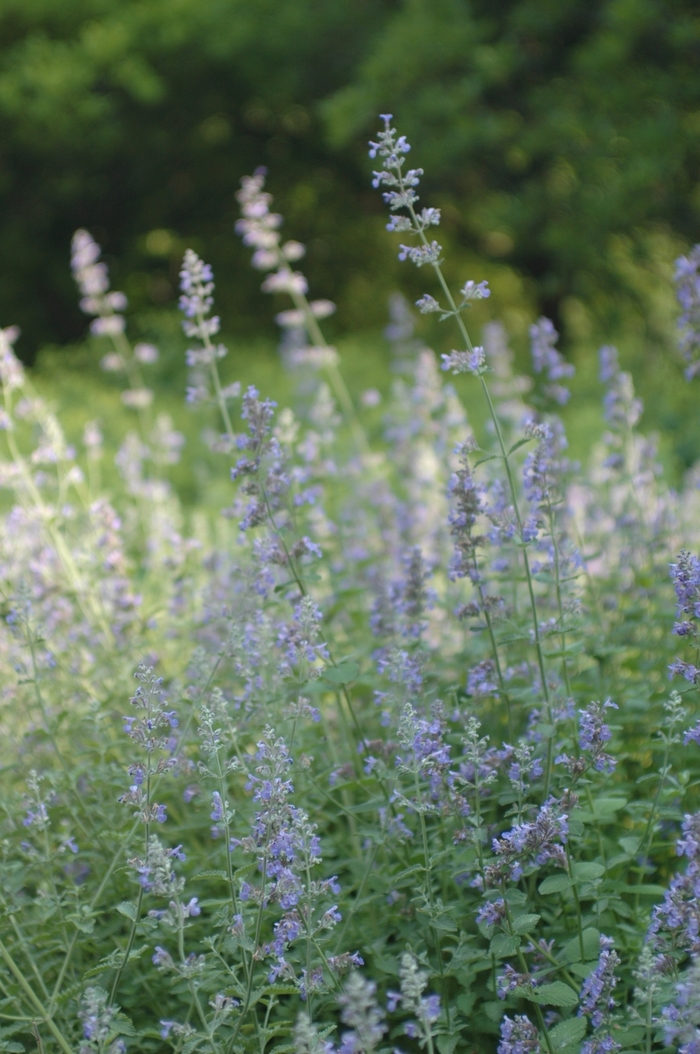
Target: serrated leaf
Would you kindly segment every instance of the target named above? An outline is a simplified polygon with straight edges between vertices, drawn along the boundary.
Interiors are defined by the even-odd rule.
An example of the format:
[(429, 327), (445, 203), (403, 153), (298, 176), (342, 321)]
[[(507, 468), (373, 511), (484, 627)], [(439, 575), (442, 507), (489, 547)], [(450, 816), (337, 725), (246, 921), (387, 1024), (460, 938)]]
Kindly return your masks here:
[(474, 469), (487, 462), (496, 459), (500, 459), (501, 455), (490, 454), (483, 457), (476, 461), (474, 465)]
[(618, 843), (625, 852), (634, 855), (637, 853), (640, 843), (640, 836), (626, 836), (618, 839)]
[(518, 917), (513, 920), (513, 927), (516, 933), (521, 934), (527, 933), (535, 927), (540, 920), (541, 916), (537, 914), (526, 914)]
[(524, 445), (532, 440), (532, 437), (528, 436), (520, 439), (513, 444), (507, 452), (507, 456), (508, 456)]
[[(583, 961), (588, 961), (598, 957), (600, 948), (600, 932), (594, 928), (588, 928), (583, 931)], [(565, 962), (571, 963), (582, 961), (579, 937), (575, 936), (565, 946), (561, 954), (561, 959)]]
[(344, 662), (335, 667), (326, 667), (323, 671), (323, 678), (334, 684), (343, 685), (355, 680), (359, 672), (359, 664), (352, 662)]
[(578, 1001), (578, 994), (568, 985), (561, 981), (556, 981), (549, 984), (541, 985), (535, 989), (531, 998), (540, 1005), (548, 1005), (560, 1007), (569, 1007), (577, 1005)]
[(425, 866), (421, 864), (417, 864), (401, 871), (395, 876), (394, 883), (400, 882), (406, 878), (417, 873), (425, 873)]
[(577, 977), (584, 979), (590, 975), (596, 967), (598, 962), (597, 960), (586, 962), (578, 962), (570, 964), (570, 971)]
[[(433, 928), (439, 931), (447, 933), (452, 933), (457, 931), (457, 926), (453, 920), (447, 914), (441, 915), (431, 920), (431, 924)], [(422, 912), (421, 912), (421, 914), (427, 914)]]
[(503, 933), (498, 933), (492, 939), (490, 946), (490, 951), (496, 958), (507, 957), (515, 954), (520, 945), (520, 938)]
[(476, 997), (476, 992), (471, 992), (463, 993), (457, 997), (456, 1002), (457, 1008), (466, 1015), (468, 1015), (472, 1012)]
[(489, 1001), (482, 1004), (481, 1008), (488, 1017), (488, 1018), (497, 1023), (502, 1019), (504, 1010), (503, 1003), (500, 1001)]
[(205, 870), (197, 872), (197, 878), (212, 878), (216, 877), (228, 881), (228, 875), (225, 871), (216, 869)]
[(572, 873), (575, 880), (580, 882), (597, 880), (605, 874), (605, 866), (601, 864), (593, 862), (580, 862), (572, 864)]
[(547, 877), (538, 887), (540, 894), (546, 895), (562, 891), (569, 888), (571, 883), (567, 875), (555, 875)]
[(135, 1036), (137, 1032), (131, 1020), (123, 1013), (119, 1012), (113, 1016), (111, 1030), (119, 1035), (130, 1036)]
[(615, 1032), (614, 1037), (615, 1041), (620, 1044), (623, 1049), (627, 1049), (641, 1043), (646, 1031), (643, 1026), (637, 1026), (626, 1029), (620, 1032)]
[(136, 906), (133, 902), (123, 901), (117, 905), (116, 910), (121, 914), (129, 919), (133, 922), (136, 918)]
[(453, 1035), (442, 1034), (437, 1037), (437, 1047), (440, 1054), (453, 1054), (454, 1051), (461, 1039), (460, 1035), (451, 1034)]
[(558, 1050), (564, 1050), (574, 1044), (579, 1042), (585, 1036), (587, 1028), (587, 1023), (585, 1017), (575, 1017), (559, 1023), (549, 1030), (549, 1036), (555, 1049)]

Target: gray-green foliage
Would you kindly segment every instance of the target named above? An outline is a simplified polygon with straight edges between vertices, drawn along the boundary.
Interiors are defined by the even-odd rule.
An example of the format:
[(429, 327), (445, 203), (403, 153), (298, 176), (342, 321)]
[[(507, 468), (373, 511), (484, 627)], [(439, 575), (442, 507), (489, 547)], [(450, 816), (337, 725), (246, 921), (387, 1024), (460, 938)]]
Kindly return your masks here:
[[(640, 404), (611, 347), (602, 354), (607, 431), (581, 470), (567, 459), (559, 409), (571, 371), (545, 318), (532, 327), (534, 377), (516, 375), (503, 329), (491, 324), (475, 348), (466, 327), (471, 300), (488, 296), (487, 283), (469, 279), (455, 300), (433, 247), (412, 257), (439, 281), (443, 313), (461, 343), (443, 365), (466, 374), (485, 400), (487, 424), (475, 431), (432, 351), (399, 336), (382, 444), (367, 441), (368, 407), (355, 408), (318, 322), (329, 306), (307, 298), (297, 247), (277, 239), (275, 214), (260, 175), (242, 187), (243, 233), (270, 272), (264, 283), (292, 297), (284, 322), (301, 340), (287, 360), (301, 374), (295, 411), (220, 379), (211, 271), (191, 250), (181, 272), (194, 404), (221, 417), (207, 438), (223, 479), (224, 508), (182, 511), (169, 478), (181, 444), (139, 371), (154, 366), (155, 350), (131, 347), (91, 237), (81, 230), (74, 241), (74, 270), (82, 292), (101, 283), (101, 298), (90, 304), (133, 421), (118, 450), (106, 449), (94, 420), (77, 448), (66, 441), (58, 415), (38, 396), (11, 347), (17, 332), (0, 329), (1, 482), (11, 505), (0, 521), (2, 822), (0, 839), (0, 1043), (12, 1054), (29, 1049), (100, 1054), (172, 1049), (178, 1054), (313, 1054), (459, 1050), (599, 1054), (697, 1044), (700, 819), (697, 624), (700, 618), (699, 499), (694, 480), (677, 492), (666, 486), (648, 439), (638, 431)], [(374, 148), (385, 184), (409, 206), (402, 236), (420, 239), (436, 214), (416, 216), (389, 121)], [(104, 492), (101, 466), (114, 457), (121, 482)]]

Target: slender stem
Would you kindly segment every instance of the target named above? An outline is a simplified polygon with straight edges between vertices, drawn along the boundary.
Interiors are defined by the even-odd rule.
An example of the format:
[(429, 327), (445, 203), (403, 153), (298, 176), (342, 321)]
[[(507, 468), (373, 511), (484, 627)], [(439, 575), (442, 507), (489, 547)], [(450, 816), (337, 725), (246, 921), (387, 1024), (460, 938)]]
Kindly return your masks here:
[(56, 1025), (52, 1018), (25, 978), (22, 972), (16, 964), (2, 941), (0, 939), (0, 955), (14, 976), (31, 1004), (47, 1026), (65, 1054), (74, 1054), (73, 1049)]
[(561, 560), (558, 541), (554, 524), (554, 517), (551, 499), (547, 500), (547, 514), (550, 537), (552, 542), (554, 553), (555, 577), (555, 586), (560, 633), (560, 637), (562, 653), (562, 670), (567, 696), (571, 698), (571, 687), (566, 656), (566, 633), (564, 627), (564, 611), (561, 584)]
[[(515, 515), (521, 539), (523, 532), (523, 525), (513, 473), (500, 422), (493, 403), (489, 389), (483, 374), (479, 374), (480, 382), (497, 438), (498, 444), (505, 467)], [(551, 707), (545, 669), (544, 657), (540, 638), (539, 621), (527, 548), (523, 542), (522, 550), (532, 616), (535, 646), (542, 685), (542, 690), (549, 716), (551, 717)], [(444, 276), (439, 261), (435, 261), (432, 266), (458, 325), (462, 337), (468, 350), (474, 351), (472, 342), (459, 310)], [(428, 247), (428, 241), (412, 205), (407, 206), (416, 232), (425, 246)], [(551, 771), (553, 747), (550, 740), (548, 747), (548, 770), (546, 780), (546, 793), (548, 793)], [(402, 192), (406, 190), (402, 175), (399, 173), (398, 178)]]
[(418, 802), (418, 809), (422, 843), (426, 881), (426, 890), (431, 913), (431, 919), (430, 928), (435, 945), (441, 982), (442, 993), (448, 1029), (451, 1027), (447, 981), (444, 971), (444, 966), (439, 934), (434, 924), (434, 915), (435, 909), (432, 886), (431, 864), (425, 818), (425, 813), (417, 769), (414, 769), (414, 782), (416, 795)]
[[(122, 961), (120, 963), (115, 976), (110, 994), (109, 1002), (110, 1006), (114, 1003), (122, 976), (127, 964), (135, 939), (137, 927), (140, 921), (144, 894), (144, 887), (140, 884), (134, 915)], [(150, 754), (148, 753), (146, 763), (147, 767), (145, 815), (148, 817), (150, 813), (151, 795), (151, 773)], [(145, 834), (145, 861), (148, 861), (150, 830), (150, 823), (148, 818), (144, 822)]]
[[(342, 408), (356, 444), (360, 453), (367, 455), (371, 452), (364, 430), (360, 422), (353, 402), (338, 366), (333, 362), (329, 362), (323, 365), (332, 388)], [(304, 294), (292, 291), (290, 295), (297, 309), (303, 313), (306, 327), (309, 335), (317, 347), (330, 348), (324, 336), (307, 298)]]
[[(244, 1002), (240, 1012), (234, 1033), (229, 1045), (229, 1050), (233, 1050), (242, 1026), (244, 1020), (250, 1007), (250, 1003), (254, 977), (254, 970), (251, 963), (251, 970), (248, 978)], [(267, 857), (263, 856), (263, 861), (261, 891), (261, 898), (256, 920), (255, 934), (253, 944), (253, 956), (259, 945), (260, 936), (265, 899), (265, 892), (267, 868)]]
[(570, 881), (575, 904), (577, 919), (577, 926), (579, 943), (579, 947), (582, 963), (585, 959), (584, 942), (583, 933), (582, 914), (579, 896), (576, 882), (573, 875), (571, 855), (569, 845), (566, 843), (565, 848), (567, 863), (567, 869)]
[(490, 641), (499, 687), (499, 694), (506, 704), (508, 730), (509, 738), (513, 735), (511, 703), (509, 694), (506, 689), (491, 615), (487, 605), (477, 561), (476, 552), (473, 553), (474, 578)]
[[(545, 1038), (547, 1049), (550, 1054), (555, 1054), (554, 1048), (546, 1024), (542, 1010), (539, 1004), (533, 1003), (539, 1026)], [(508, 930), (511, 937), (516, 938), (515, 932), (510, 911), (510, 907), (506, 898), (504, 889), (504, 900)], [(519, 944), (516, 953), (522, 974), (529, 974), (528, 966), (520, 945)]]

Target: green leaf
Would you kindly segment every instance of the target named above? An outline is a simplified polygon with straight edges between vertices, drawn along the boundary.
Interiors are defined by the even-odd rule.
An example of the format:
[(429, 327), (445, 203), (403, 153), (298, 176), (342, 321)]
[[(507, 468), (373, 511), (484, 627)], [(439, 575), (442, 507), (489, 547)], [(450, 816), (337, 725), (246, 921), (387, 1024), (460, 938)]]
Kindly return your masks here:
[(121, 914), (131, 920), (132, 922), (136, 920), (136, 906), (133, 902), (123, 901), (117, 905), (116, 910)]
[[(598, 957), (600, 946), (600, 934), (598, 930), (594, 928), (588, 928), (583, 931), (583, 960), (588, 961)], [(569, 963), (578, 962), (582, 960), (579, 937), (575, 935), (565, 946), (561, 955), (562, 960)]]
[(598, 816), (607, 813), (613, 813), (625, 807), (628, 803), (627, 799), (622, 797), (606, 797), (602, 798), (593, 798), (593, 811)]
[(598, 960), (594, 960), (587, 962), (578, 962), (570, 964), (570, 971), (577, 977), (584, 979), (590, 975), (597, 965)]
[(538, 887), (540, 894), (545, 895), (562, 891), (569, 888), (571, 883), (567, 875), (552, 875), (543, 880)]
[(474, 469), (487, 462), (496, 459), (500, 459), (501, 455), (490, 454), (483, 457), (476, 461), (474, 465)]
[(456, 1047), (462, 1038), (457, 1034), (448, 1035), (446, 1034), (442, 1034), (437, 1037), (437, 1046), (440, 1054), (453, 1054)]
[(532, 441), (532, 437), (528, 436), (520, 439), (513, 444), (507, 452), (507, 456), (508, 456), (527, 443)]
[(481, 1008), (488, 1017), (493, 1021), (497, 1023), (502, 1019), (504, 1010), (502, 1001), (498, 1000), (499, 1001), (489, 1001), (482, 1004)]
[(618, 839), (618, 843), (625, 852), (634, 855), (637, 853), (641, 840), (639, 836), (635, 835), (636, 836), (628, 836)]
[(549, 1005), (561, 1007), (569, 1007), (577, 1005), (578, 1001), (578, 994), (570, 987), (562, 981), (554, 981), (556, 982), (540, 986), (535, 989), (531, 998), (540, 1005)]
[(614, 1036), (615, 1041), (624, 1049), (641, 1045), (643, 1037), (645, 1036), (646, 1030), (643, 1026), (638, 1026), (626, 1029), (620, 1032), (615, 1031)]
[(576, 1017), (563, 1021), (554, 1026), (549, 1032), (549, 1036), (555, 1049), (562, 1050), (580, 1041), (585, 1036), (587, 1028), (586, 1018), (581, 1017)]
[(572, 871), (574, 879), (578, 882), (593, 881), (598, 879), (604, 875), (606, 870), (603, 864), (592, 862), (581, 862), (573, 864)]
[(472, 1012), (476, 997), (476, 992), (470, 992), (459, 995), (456, 1000), (457, 1008), (466, 1015), (468, 1015)]
[(520, 938), (516, 936), (514, 937), (504, 933), (499, 933), (494, 936), (490, 945), (490, 950), (492, 954), (498, 958), (508, 957), (514, 954), (520, 946)]
[(228, 881), (228, 875), (224, 870), (208, 869), (197, 873), (197, 878), (212, 878), (216, 877)]
[(641, 883), (643, 884), (635, 884), (619, 881), (610, 881), (606, 883), (605, 890), (610, 890), (614, 892), (627, 892), (636, 896), (641, 895), (661, 897), (667, 892), (666, 888), (660, 885)]
[(539, 914), (524, 914), (513, 920), (513, 927), (516, 933), (521, 934), (527, 933), (536, 926), (541, 917)]
[(342, 663), (335, 667), (326, 667), (323, 672), (323, 678), (334, 684), (343, 685), (355, 680), (359, 672), (359, 664), (352, 662)]
[(123, 1013), (119, 1012), (113, 1017), (111, 1029), (115, 1034), (126, 1036), (135, 1036), (137, 1033), (132, 1021)]

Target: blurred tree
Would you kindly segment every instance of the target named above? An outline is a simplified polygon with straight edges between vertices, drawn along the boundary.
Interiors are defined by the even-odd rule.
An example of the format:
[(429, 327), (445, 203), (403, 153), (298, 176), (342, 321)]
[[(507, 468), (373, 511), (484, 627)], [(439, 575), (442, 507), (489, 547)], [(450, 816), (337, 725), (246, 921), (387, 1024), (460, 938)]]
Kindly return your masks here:
[(309, 244), (308, 269), (316, 292), (341, 302), (340, 322), (379, 321), (395, 271), (391, 244), (382, 237), (381, 202), (368, 189), (364, 140), (377, 128), (376, 113), (390, 110), (414, 144), (415, 161), (426, 169), (425, 197), (444, 208), (448, 239), (510, 265), (534, 281), (542, 309), (556, 317), (566, 299), (583, 298), (602, 315), (623, 299), (638, 300), (638, 290), (619, 264), (619, 238), (626, 238), (627, 258), (648, 254), (655, 230), (674, 232), (686, 242), (700, 239), (700, 14), (694, 0), (397, 0), (62, 0), (0, 0), (0, 320), (23, 326), (25, 357), (43, 341), (73, 339), (83, 330), (68, 269), (68, 242), (75, 226), (88, 226), (112, 257), (116, 284), (126, 289), (135, 308), (172, 301), (184, 240), (205, 251), (218, 272), (218, 304), (241, 329), (261, 328), (259, 282), (231, 231), (236, 212), (234, 195), (240, 176), (263, 162), (270, 168), (270, 183), (290, 232)]

